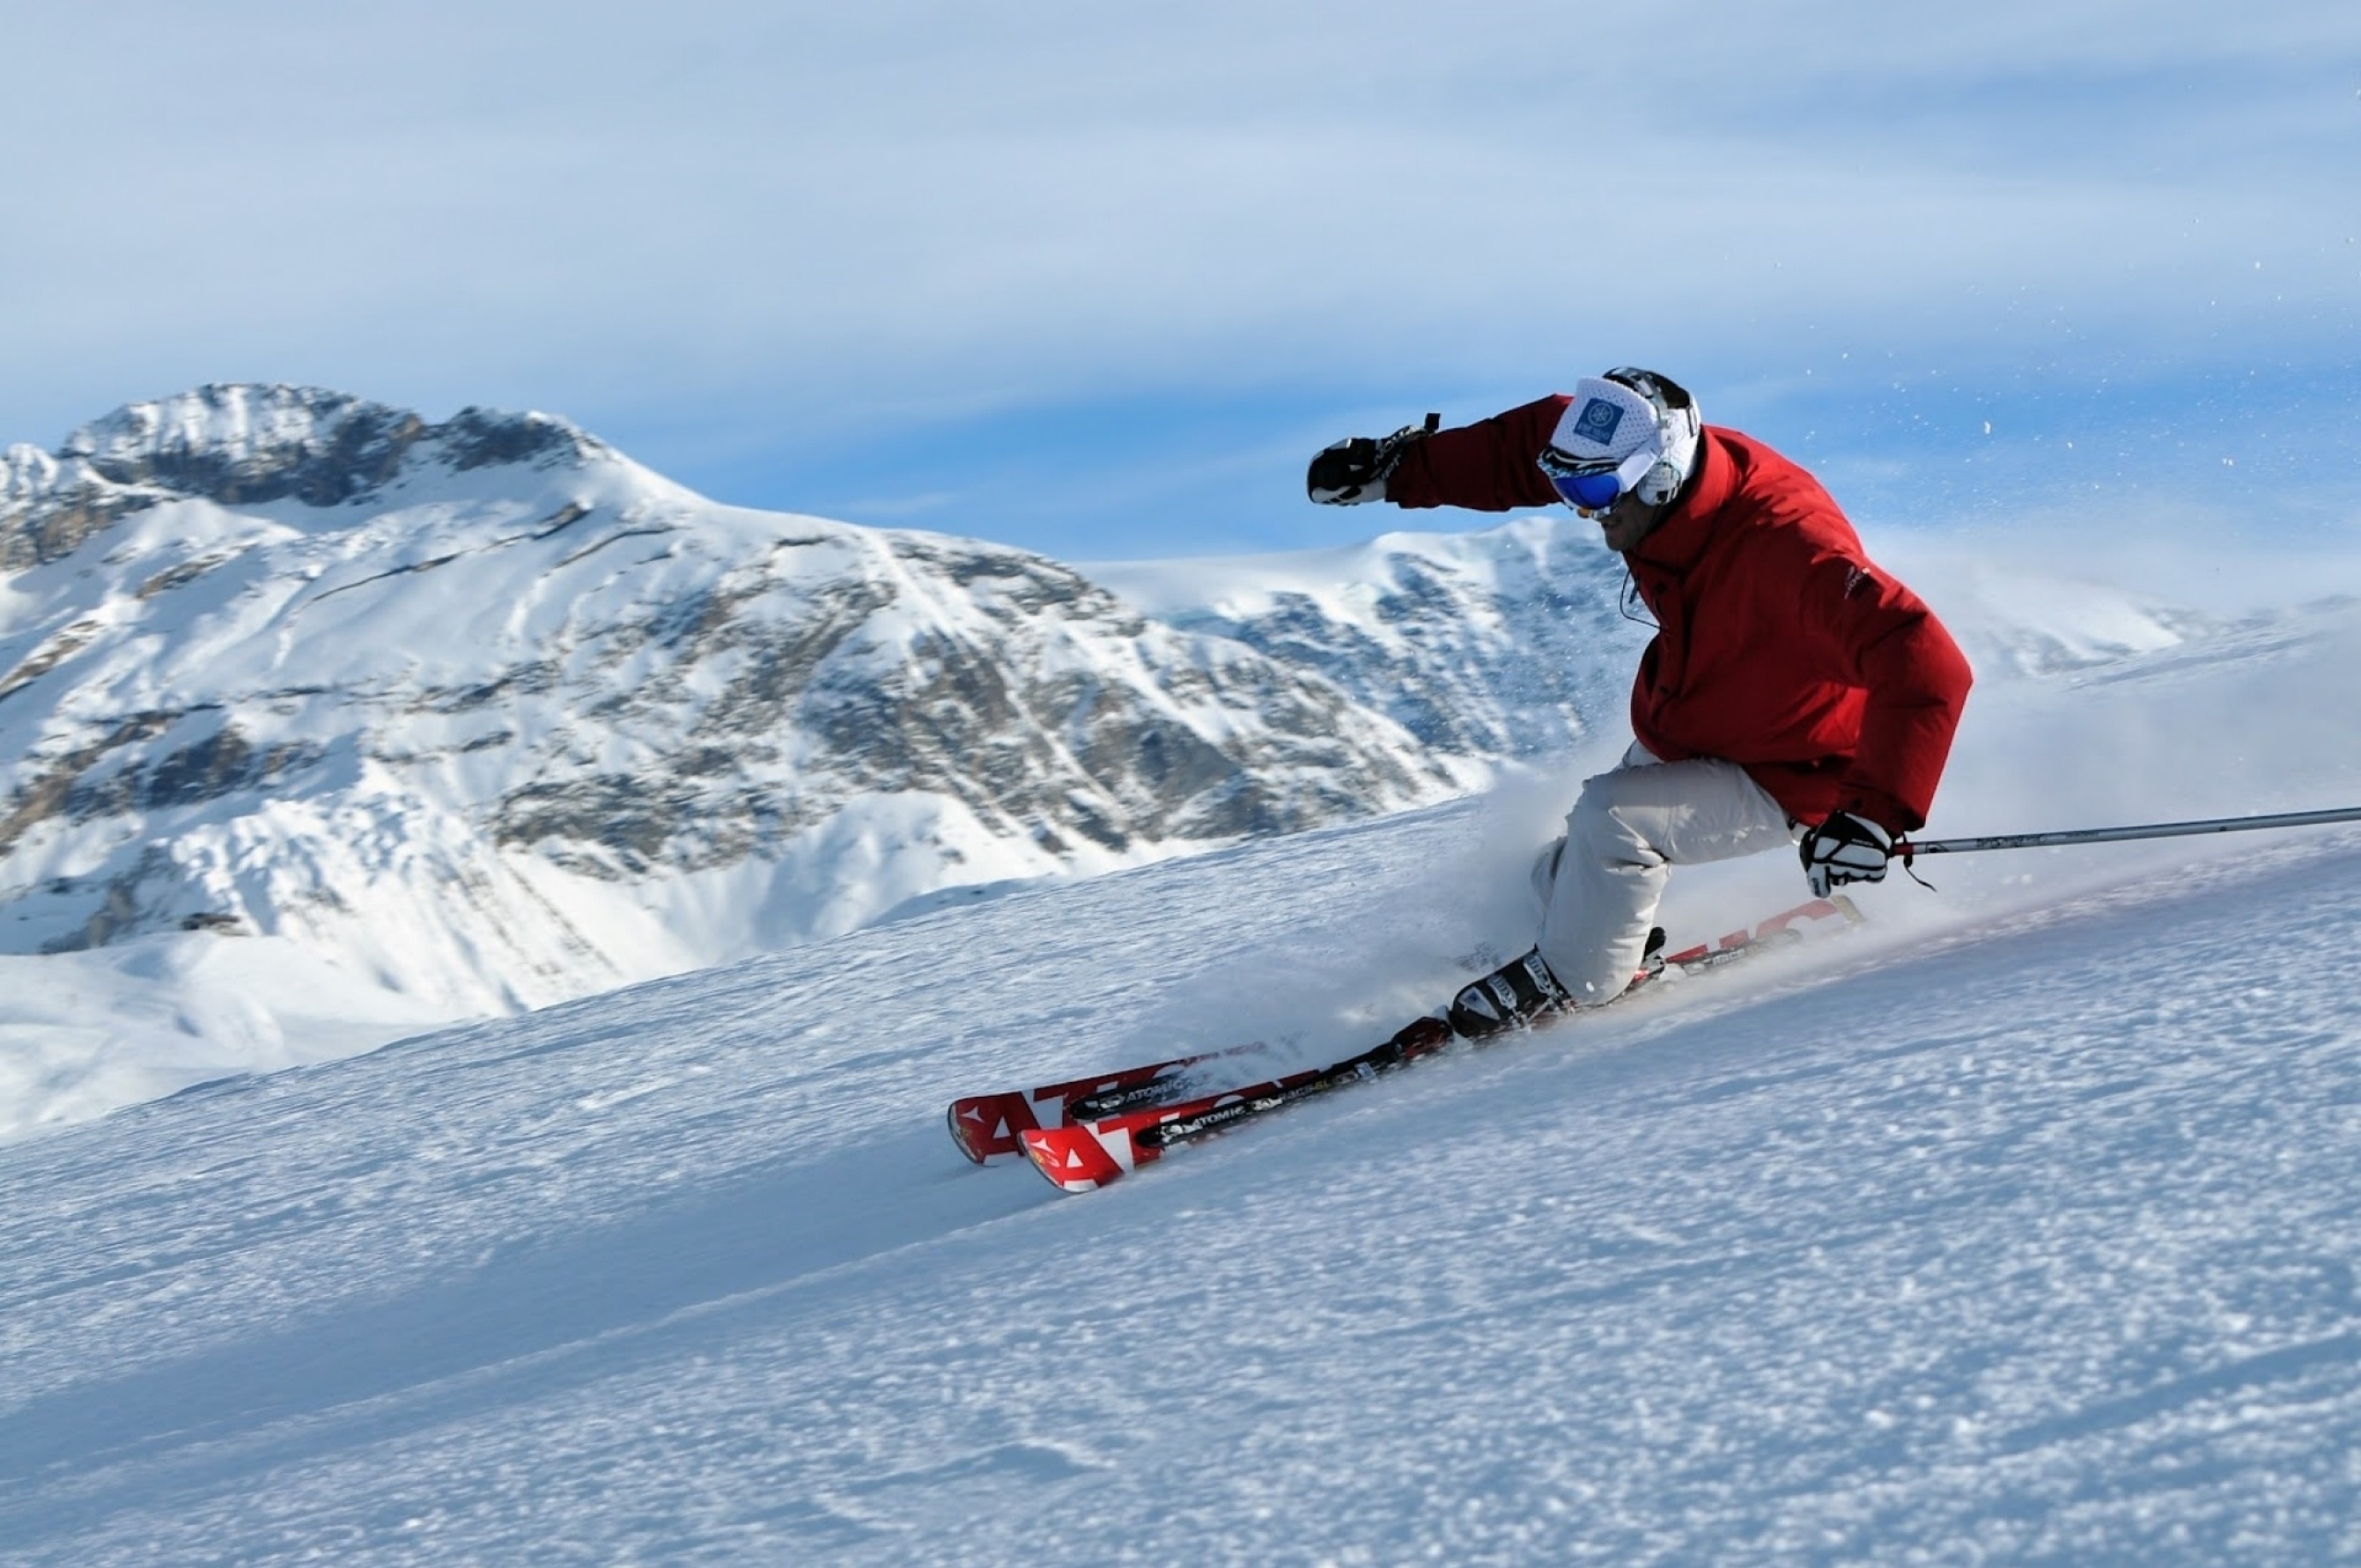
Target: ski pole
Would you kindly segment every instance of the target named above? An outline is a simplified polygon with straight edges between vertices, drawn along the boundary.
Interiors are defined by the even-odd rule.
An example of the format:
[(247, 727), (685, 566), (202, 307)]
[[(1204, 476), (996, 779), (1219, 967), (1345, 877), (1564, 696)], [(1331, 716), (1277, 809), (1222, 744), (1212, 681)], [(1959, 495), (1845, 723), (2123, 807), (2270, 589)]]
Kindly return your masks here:
[(2045, 832), (1917, 841), (1897, 840), (1892, 850), (1907, 865), (1916, 856), (2144, 839), (2276, 828), (2287, 828), (2361, 820), (2361, 806), (2319, 811), (2105, 828)]

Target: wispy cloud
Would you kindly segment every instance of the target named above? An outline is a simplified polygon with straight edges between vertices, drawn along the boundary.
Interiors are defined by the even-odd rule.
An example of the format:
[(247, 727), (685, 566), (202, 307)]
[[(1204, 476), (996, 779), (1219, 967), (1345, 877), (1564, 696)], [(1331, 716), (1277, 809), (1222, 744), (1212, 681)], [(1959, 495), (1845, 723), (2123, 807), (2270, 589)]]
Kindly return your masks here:
[[(2361, 15), (2338, 1), (2271, 6), (2225, 28), (2217, 6), (2010, 1), (1967, 13), (1845, 3), (1629, 7), (1603, 22), (1563, 6), (1249, 4), (804, 6), (423, 3), (384, 13), (245, 2), (194, 9), (137, 0), (97, 30), (86, 7), (35, 4), (10, 23), (17, 74), (0, 125), (18, 148), (0, 254), (0, 435), (47, 442), (121, 399), (231, 377), (314, 380), (445, 412), (467, 400), (556, 408), (649, 461), (732, 498), (785, 505), (941, 491), (994, 496), (968, 527), (1021, 537), (1026, 493), (1050, 513), (1169, 460), (1175, 476), (1127, 527), (1280, 528), (1252, 456), (1274, 432), (1410, 402), (1526, 395), (1620, 358), (1676, 365), (1782, 432), (1833, 397), (1885, 398), (1893, 368), (2000, 391), (2045, 363), (2067, 385), (2222, 377), (2243, 360), (2350, 376), (2360, 263), (2350, 172), (2361, 160)], [(1078, 421), (1115, 451), (1067, 439)]]

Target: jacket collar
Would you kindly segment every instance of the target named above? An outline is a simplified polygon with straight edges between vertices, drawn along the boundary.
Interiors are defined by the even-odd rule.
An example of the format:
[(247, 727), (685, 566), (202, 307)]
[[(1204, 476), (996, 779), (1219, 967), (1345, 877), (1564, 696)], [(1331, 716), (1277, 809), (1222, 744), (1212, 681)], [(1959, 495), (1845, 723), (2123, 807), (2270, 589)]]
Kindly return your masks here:
[(1720, 511), (1737, 490), (1739, 477), (1735, 457), (1718, 430), (1706, 426), (1699, 444), (1697, 469), (1688, 487), (1656, 528), (1628, 553), (1629, 560), (1681, 572), (1693, 564), (1711, 540)]

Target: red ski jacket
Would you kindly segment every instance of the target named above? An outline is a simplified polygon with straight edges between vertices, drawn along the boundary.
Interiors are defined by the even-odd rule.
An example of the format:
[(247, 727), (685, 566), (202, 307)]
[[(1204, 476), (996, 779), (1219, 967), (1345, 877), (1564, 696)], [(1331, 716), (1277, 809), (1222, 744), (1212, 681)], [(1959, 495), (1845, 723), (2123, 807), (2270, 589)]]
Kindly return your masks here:
[[(1839, 808), (1901, 833), (1924, 825), (1973, 678), (1964, 656), (1923, 600), (1872, 564), (1839, 507), (1807, 472), (1761, 443), (1731, 430), (1707, 426), (1690, 486), (1655, 529), (1625, 557), (1640, 594), (1660, 626), (1643, 657), (1632, 694), (1631, 724), (1641, 745), (1666, 762), (1709, 756), (1738, 763), (1797, 821), (1816, 824)], [(1457, 506), (1497, 511), (1557, 505), (1558, 496), (1535, 463), (1569, 399), (1560, 395), (1413, 444), (1387, 481), (1387, 498), (1405, 507)]]

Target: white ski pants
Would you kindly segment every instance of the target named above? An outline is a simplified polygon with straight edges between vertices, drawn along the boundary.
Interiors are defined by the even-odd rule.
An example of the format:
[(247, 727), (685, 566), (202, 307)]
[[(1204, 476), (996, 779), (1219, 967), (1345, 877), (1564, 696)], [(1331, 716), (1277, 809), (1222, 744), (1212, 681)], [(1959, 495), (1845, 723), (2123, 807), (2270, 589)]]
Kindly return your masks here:
[(1779, 804), (1735, 764), (1708, 758), (1665, 764), (1634, 743), (1618, 768), (1587, 779), (1568, 818), (1568, 835), (1544, 854), (1536, 870), (1536, 886), (1545, 905), (1537, 948), (1551, 972), (1582, 1005), (1610, 1002), (1625, 989), (1643, 959), (1645, 944), (1672, 865), (1713, 861), (1793, 845), (1796, 830)]

